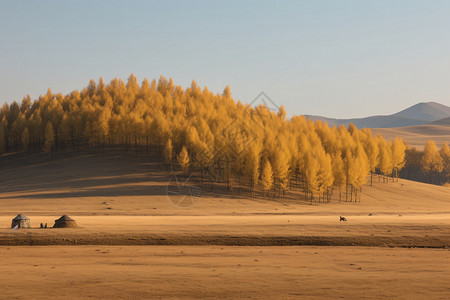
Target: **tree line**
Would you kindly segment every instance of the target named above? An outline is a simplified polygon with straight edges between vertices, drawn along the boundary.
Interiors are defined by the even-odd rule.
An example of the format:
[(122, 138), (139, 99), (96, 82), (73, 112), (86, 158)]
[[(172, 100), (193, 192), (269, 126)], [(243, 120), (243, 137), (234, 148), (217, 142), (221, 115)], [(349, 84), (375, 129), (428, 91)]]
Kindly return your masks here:
[(409, 179), (440, 185), (445, 184), (450, 182), (450, 149), (447, 143), (445, 141), (440, 149), (439, 149), (434, 141), (428, 140), (422, 152), (414, 148), (407, 149), (405, 154), (407, 162), (404, 169), (402, 172), (402, 176)]
[(103, 149), (113, 147), (131, 149), (137, 153), (144, 153), (167, 164), (171, 170), (181, 172), (187, 176), (197, 174), (201, 181), (222, 182), (232, 191), (245, 190), (254, 195), (258, 193), (272, 197), (284, 197), (289, 190), (298, 188), (303, 190), (305, 198), (311, 201), (329, 201), (333, 192), (344, 193), (346, 201), (358, 201), (362, 186), (369, 177), (372, 183), (374, 173), (385, 182), (395, 177), (405, 164), (405, 144), (399, 137), (390, 142), (379, 136), (374, 136), (369, 129), (358, 129), (352, 124), (347, 128), (343, 126), (330, 128), (325, 122), (308, 120), (303, 116), (295, 116), (288, 120), (282, 105), (276, 113), (263, 105), (251, 107), (233, 99), (228, 85), (221, 94), (215, 94), (206, 87), (201, 89), (194, 80), (189, 88), (184, 89), (163, 77), (150, 82), (145, 78), (140, 86), (132, 73), (126, 83), (120, 79), (114, 79), (106, 85), (101, 78), (98, 82), (91, 80), (86, 88), (74, 91), (66, 95), (54, 94), (50, 89), (33, 102), (28, 95), (19, 103), (4, 104), (0, 111), (0, 152), (35, 152), (74, 151), (82, 149)]

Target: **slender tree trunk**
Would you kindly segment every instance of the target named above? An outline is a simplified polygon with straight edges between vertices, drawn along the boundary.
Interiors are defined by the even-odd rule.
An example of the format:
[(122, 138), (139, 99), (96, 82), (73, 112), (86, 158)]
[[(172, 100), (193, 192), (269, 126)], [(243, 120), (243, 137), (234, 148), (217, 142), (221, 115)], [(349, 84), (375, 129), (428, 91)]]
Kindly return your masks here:
[(353, 202), (353, 186), (350, 186), (350, 202)]
[(362, 187), (360, 187), (359, 196), (359, 203), (361, 201)]
[(346, 198), (345, 202), (348, 202), (348, 182), (346, 185)]

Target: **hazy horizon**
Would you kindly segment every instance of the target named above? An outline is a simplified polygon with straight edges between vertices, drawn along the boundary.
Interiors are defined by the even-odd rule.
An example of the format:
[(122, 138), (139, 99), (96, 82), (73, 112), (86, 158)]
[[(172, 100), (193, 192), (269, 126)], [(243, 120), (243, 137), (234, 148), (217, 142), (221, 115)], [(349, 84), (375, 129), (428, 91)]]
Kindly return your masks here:
[(55, 92), (67, 93), (87, 86), (90, 79), (98, 80), (101, 75), (106, 83), (115, 77), (126, 80), (132, 72), (140, 80), (158, 78), (163, 75), (186, 88), (194, 79), (202, 87), (206, 86), (216, 93), (220, 93), (226, 85), (230, 85), (233, 98), (249, 103), (263, 90), (279, 105), (284, 105), (289, 115), (319, 115), (332, 118), (359, 118), (374, 115), (390, 115), (420, 102), (436, 102), (450, 106), (450, 88), (445, 80), (450, 74), (450, 39), (445, 31), (449, 26), (450, 3), (443, 1), (382, 1), (370, 3), (361, 1), (317, 2), (284, 1), (275, 3), (254, 1), (234, 1), (225, 3), (201, 1), (171, 1), (162, 3), (151, 1), (97, 1), (93, 3), (82, 1), (47, 2), (16, 1), (0, 3), (0, 64), (2, 65), (0, 103), (18, 101), (28, 94), (35, 99), (50, 88)]

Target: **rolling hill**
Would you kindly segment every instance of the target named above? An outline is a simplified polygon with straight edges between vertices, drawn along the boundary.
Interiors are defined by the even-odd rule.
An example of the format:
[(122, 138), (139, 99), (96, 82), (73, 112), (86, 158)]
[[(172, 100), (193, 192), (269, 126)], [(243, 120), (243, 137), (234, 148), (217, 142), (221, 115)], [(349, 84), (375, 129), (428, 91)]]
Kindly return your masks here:
[(391, 128), (413, 126), (429, 124), (442, 125), (450, 125), (450, 107), (434, 102), (421, 102), (397, 113), (390, 115), (370, 116), (365, 118), (343, 119), (336, 119), (310, 115), (306, 115), (304, 116), (313, 120), (313, 121), (320, 120), (327, 123), (331, 126), (335, 125), (338, 126), (343, 125), (347, 126), (352, 123), (359, 128)]
[(424, 146), (428, 140), (432, 140), (436, 143), (438, 147), (441, 147), (444, 142), (450, 143), (450, 126), (437, 125), (433, 124), (428, 125), (418, 125), (405, 127), (385, 128), (371, 128), (373, 134), (381, 135), (387, 140), (392, 140), (397, 137), (403, 138), (410, 147), (414, 147), (419, 150), (423, 150)]
[(442, 119), (441, 119), (437, 121), (432, 122), (431, 124), (435, 125), (450, 126), (450, 117)]

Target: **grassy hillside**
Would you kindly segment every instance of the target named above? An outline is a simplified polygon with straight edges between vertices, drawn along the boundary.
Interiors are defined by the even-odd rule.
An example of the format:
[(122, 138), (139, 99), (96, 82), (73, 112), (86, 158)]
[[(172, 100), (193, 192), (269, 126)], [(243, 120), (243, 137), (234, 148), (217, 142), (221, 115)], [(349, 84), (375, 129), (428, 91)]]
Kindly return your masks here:
[(396, 137), (402, 137), (410, 147), (415, 147), (421, 151), (428, 140), (434, 140), (440, 148), (444, 142), (450, 143), (450, 126), (434, 125), (419, 125), (417, 126), (413, 126), (394, 128), (376, 128), (372, 129), (373, 134), (377, 134), (381, 135), (388, 140), (392, 140)]
[[(167, 186), (171, 176), (158, 164), (146, 162), (143, 158), (125, 158), (121, 156), (80, 154), (76, 156), (56, 157), (49, 166), (45, 156), (37, 156), (27, 162), (24, 158), (16, 157), (2, 158), (1, 166), (0, 209), (0, 245), (65, 245), (69, 244), (92, 245), (264, 245), (343, 245), (376, 246), (387, 245), (401, 247), (444, 247), (449, 245), (450, 223), (450, 188), (442, 187), (403, 180), (393, 183), (383, 184), (375, 178), (373, 186), (363, 185), (361, 202), (339, 202), (339, 192), (335, 189), (330, 203), (311, 204), (305, 200), (302, 192), (292, 191), (283, 198), (250, 197), (251, 193), (229, 193), (217, 183), (214, 191), (203, 190), (195, 205), (188, 207), (179, 207), (167, 196)], [(31, 227), (38, 228), (40, 223), (54, 224), (54, 220), (65, 214), (73, 217), (81, 228), (73, 229), (54, 229), (10, 230), (11, 219), (20, 212), (31, 218)], [(339, 216), (345, 216), (348, 222), (339, 222)]]
[[(363, 185), (361, 203), (340, 203), (338, 189), (334, 191), (330, 204), (309, 205), (300, 191), (290, 191), (284, 199), (270, 199), (259, 196), (253, 198), (250, 193), (229, 193), (217, 183), (213, 192), (203, 187), (198, 203), (189, 208), (180, 208), (173, 204), (167, 195), (167, 187), (172, 175), (162, 165), (147, 162), (145, 158), (124, 157), (119, 155), (80, 154), (75, 156), (69, 155), (60, 155), (48, 164), (47, 156), (39, 155), (27, 158), (19, 156), (2, 157), (0, 165), (0, 179), (2, 183), (0, 190), (0, 214), (4, 216), (12, 216), (18, 213), (41, 215), (61, 215), (65, 213), (74, 215), (215, 215), (239, 213), (243, 214), (268, 213), (306, 213), (335, 214), (339, 212), (359, 214), (369, 212), (401, 213), (414, 212), (450, 212), (449, 188), (402, 180), (398, 183), (383, 184), (374, 177), (374, 186)], [(346, 197), (342, 193), (342, 201)]]

